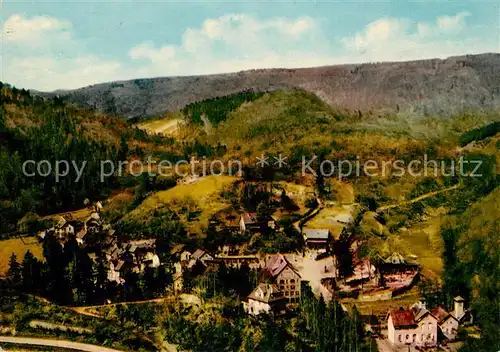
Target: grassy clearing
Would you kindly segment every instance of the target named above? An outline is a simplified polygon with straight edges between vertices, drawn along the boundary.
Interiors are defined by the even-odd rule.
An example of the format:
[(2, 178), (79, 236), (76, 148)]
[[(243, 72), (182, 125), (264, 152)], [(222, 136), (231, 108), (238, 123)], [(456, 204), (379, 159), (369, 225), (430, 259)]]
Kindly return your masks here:
[(17, 259), (20, 263), (22, 261), (27, 250), (31, 251), (33, 255), (39, 259), (43, 259), (43, 250), (42, 246), (38, 241), (37, 237), (26, 237), (22, 238), (18, 238), (0, 241), (0, 275), (4, 275), (7, 273), (8, 269), (9, 260), (13, 252), (17, 255)]
[(437, 215), (425, 221), (419, 223), (413, 226), (406, 231), (402, 231), (399, 236), (407, 247), (409, 253), (418, 257), (418, 260), (421, 265), (423, 275), (432, 279), (440, 279), (443, 272), (443, 261), (442, 256), (443, 246), (442, 239), (440, 235), (440, 229), (443, 219), (441, 215)]
[(349, 309), (355, 305), (359, 312), (363, 315), (368, 315), (373, 314), (377, 316), (381, 316), (388, 312), (389, 309), (395, 309), (401, 307), (401, 306), (406, 307), (410, 306), (419, 300), (420, 297), (418, 288), (414, 286), (411, 290), (390, 300), (379, 301), (371, 302), (363, 302), (353, 299), (345, 299), (340, 301)]
[(200, 233), (204, 227), (208, 224), (208, 220), (217, 212), (229, 206), (229, 202), (220, 195), (224, 189), (234, 183), (238, 178), (230, 176), (207, 176), (191, 184), (179, 185), (168, 190), (164, 191), (158, 192), (149, 197), (136, 209), (127, 215), (125, 219), (134, 221), (145, 222), (155, 210), (160, 210), (166, 207), (181, 213), (197, 213), (195, 218), (186, 219), (191, 233)]
[(315, 216), (311, 220), (307, 222), (306, 227), (314, 229), (329, 229), (332, 233), (332, 235), (340, 234), (341, 230), (344, 227), (334, 218), (340, 215), (353, 216), (354, 214), (354, 208), (351, 206), (341, 206), (337, 207), (327, 207), (323, 209)]
[(183, 124), (184, 120), (182, 113), (178, 112), (169, 114), (164, 118), (161, 119), (142, 122), (136, 125), (137, 127), (146, 131), (150, 133), (161, 133), (167, 135), (175, 135), (178, 130), (180, 125)]

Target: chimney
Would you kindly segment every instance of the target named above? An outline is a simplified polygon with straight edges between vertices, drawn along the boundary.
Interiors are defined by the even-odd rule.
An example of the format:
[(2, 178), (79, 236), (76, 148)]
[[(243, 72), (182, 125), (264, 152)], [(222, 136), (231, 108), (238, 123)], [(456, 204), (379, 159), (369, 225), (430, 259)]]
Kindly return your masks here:
[(458, 296), (454, 298), (454, 315), (456, 318), (460, 318), (464, 313), (464, 300), (462, 297)]

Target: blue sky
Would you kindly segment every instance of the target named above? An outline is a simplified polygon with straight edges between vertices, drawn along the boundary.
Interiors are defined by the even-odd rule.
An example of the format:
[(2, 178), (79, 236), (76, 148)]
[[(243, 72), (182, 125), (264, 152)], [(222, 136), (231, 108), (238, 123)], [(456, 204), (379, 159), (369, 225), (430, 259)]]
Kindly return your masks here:
[(393, 1), (296, 1), (204, 1), (188, 2), (148, 1), (4, 1), (1, 13), (2, 27), (1, 68), (0, 79), (20, 87), (47, 90), (75, 88), (100, 82), (145, 77), (233, 72), (246, 69), (280, 67), (306, 67), (332, 64), (406, 60), (450, 56), (470, 53), (499, 52), (500, 40), (499, 6), (497, 2), (453, 1), (423, 1), (415, 2)]

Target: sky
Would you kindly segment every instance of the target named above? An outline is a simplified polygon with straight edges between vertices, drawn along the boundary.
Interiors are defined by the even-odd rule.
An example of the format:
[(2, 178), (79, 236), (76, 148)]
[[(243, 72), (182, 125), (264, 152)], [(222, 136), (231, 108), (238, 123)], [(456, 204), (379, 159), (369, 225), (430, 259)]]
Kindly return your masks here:
[(0, 80), (22, 88), (42, 90), (71, 89), (98, 83), (137, 78), (234, 72), (249, 69), (307, 67), (351, 63), (411, 60), (500, 51), (500, 4), (496, 1), (365, 1), (200, 1), (119, 1), (60, 0), (56, 1), (1, 1), (0, 17), (2, 33), (0, 52)]

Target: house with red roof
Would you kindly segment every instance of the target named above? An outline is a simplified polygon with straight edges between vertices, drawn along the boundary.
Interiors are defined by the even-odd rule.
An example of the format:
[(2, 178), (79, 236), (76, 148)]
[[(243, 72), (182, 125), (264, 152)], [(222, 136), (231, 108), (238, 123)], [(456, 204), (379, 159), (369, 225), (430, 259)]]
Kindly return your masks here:
[(457, 336), (459, 326), (466, 323), (470, 322), (471, 318), (469, 311), (464, 309), (464, 303), (465, 301), (462, 297), (458, 296), (454, 298), (454, 307), (453, 311), (449, 312), (441, 307), (437, 307), (436, 309), (432, 310), (432, 314), (435, 315), (438, 320), (438, 326), (445, 338), (449, 340), (455, 340)]
[(438, 331), (438, 318), (425, 308), (425, 304), (419, 303), (409, 309), (401, 308), (388, 311), (386, 318), (388, 326), (388, 338), (391, 343), (396, 346), (406, 346), (432, 347), (437, 345)]
[(438, 307), (432, 310), (432, 314), (438, 319), (438, 326), (440, 330), (443, 334), (448, 340), (453, 340), (456, 338), (458, 330), (459, 322), (454, 316), (441, 307)]

